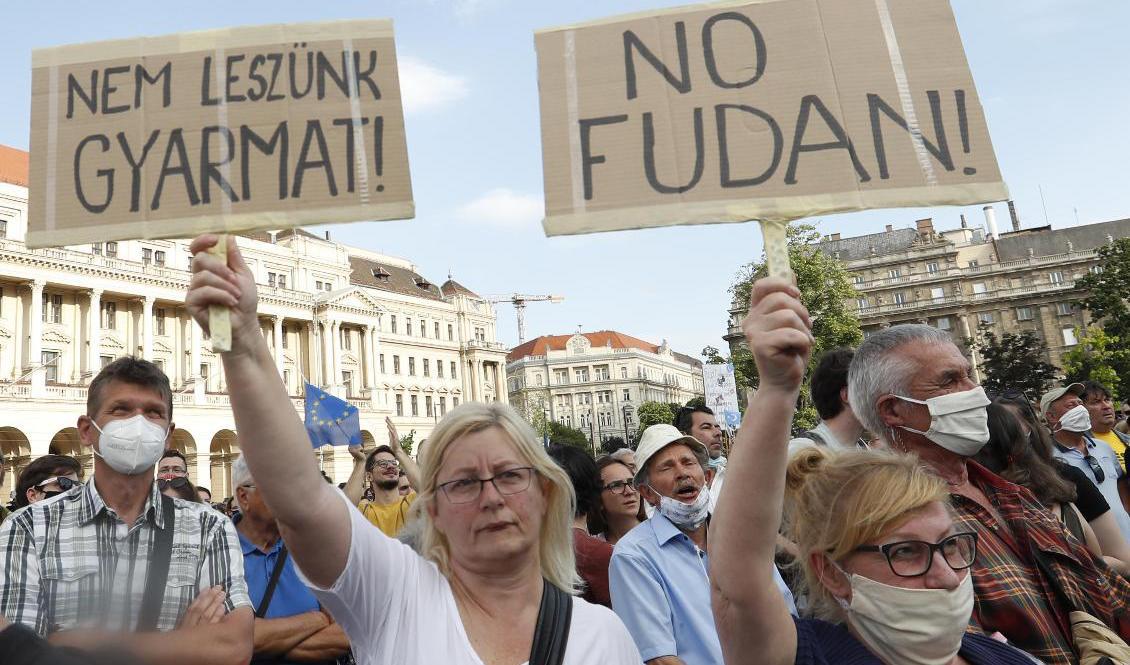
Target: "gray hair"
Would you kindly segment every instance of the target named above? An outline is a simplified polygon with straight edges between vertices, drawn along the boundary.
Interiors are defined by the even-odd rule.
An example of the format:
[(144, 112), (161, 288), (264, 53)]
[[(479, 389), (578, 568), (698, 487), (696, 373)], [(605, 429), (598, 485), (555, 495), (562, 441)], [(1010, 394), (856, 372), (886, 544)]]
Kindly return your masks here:
[(945, 332), (925, 324), (905, 324), (891, 327), (869, 336), (856, 351), (848, 372), (848, 399), (854, 415), (865, 428), (874, 435), (889, 436), (889, 428), (883, 423), (877, 408), (877, 402), (882, 396), (890, 394), (907, 395), (911, 378), (919, 369), (897, 351), (906, 345), (917, 342), (928, 344), (953, 344), (952, 338)]
[(234, 496), (234, 489), (244, 485), (253, 483), (253, 478), (242, 453), (232, 464), (231, 471), (232, 487)]
[(630, 455), (634, 455), (633, 451), (629, 448), (625, 447), (626, 448), (620, 448), (616, 450), (609, 454), (610, 458), (618, 461), (623, 463), (626, 457)]

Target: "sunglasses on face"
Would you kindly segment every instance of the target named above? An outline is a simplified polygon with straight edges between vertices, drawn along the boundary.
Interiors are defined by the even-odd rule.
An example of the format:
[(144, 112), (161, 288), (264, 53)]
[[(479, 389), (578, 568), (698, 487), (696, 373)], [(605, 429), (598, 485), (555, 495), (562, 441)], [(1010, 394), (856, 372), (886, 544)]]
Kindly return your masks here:
[[(36, 485), (35, 488), (45, 493), (52, 495), (67, 491), (80, 484), (78, 481), (66, 476), (57, 476), (45, 479)], [(53, 483), (57, 484), (60, 489), (59, 491), (51, 490), (46, 490), (43, 488)]]
[(191, 485), (187, 478), (179, 476), (167, 479), (159, 479), (157, 482), (159, 491), (164, 491), (171, 487), (174, 489), (183, 489)]
[(399, 468), (399, 462), (396, 460), (376, 460), (374, 464), (375, 467), (378, 467), (383, 470), (388, 469)]

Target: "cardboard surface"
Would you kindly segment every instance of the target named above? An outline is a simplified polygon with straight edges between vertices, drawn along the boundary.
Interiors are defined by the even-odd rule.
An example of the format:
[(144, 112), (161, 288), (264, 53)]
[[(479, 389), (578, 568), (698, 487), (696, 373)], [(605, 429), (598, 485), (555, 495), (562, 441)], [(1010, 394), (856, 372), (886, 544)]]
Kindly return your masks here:
[(765, 0), (690, 6), (541, 31), (535, 37), (538, 58), (547, 236), (671, 225), (758, 220), (780, 222), (827, 213), (885, 207), (982, 203), (1007, 198), (981, 107), (948, 0)]
[(56, 47), (33, 51), (30, 187), (28, 246), (36, 247), (139, 238), (189, 237), (199, 233), (290, 227), (304, 224), (411, 218), (414, 214), (392, 24), (385, 19), (248, 27)]

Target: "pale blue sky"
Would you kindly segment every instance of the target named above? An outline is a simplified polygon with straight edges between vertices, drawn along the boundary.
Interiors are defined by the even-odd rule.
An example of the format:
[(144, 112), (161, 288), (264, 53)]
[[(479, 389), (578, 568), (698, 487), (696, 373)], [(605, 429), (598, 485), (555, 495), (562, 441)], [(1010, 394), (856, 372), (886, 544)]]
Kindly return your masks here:
[[(411, 221), (332, 226), (335, 239), (412, 259), (433, 282), (444, 279), (449, 268), (460, 282), (481, 293), (554, 293), (566, 296), (564, 304), (534, 304), (527, 311), (528, 335), (571, 332), (580, 324), (587, 330), (614, 329), (657, 342), (666, 337), (678, 351), (696, 354), (706, 344), (722, 346), (729, 301), (727, 289), (738, 266), (761, 255), (761, 241), (756, 225), (713, 225), (547, 239), (540, 228), (542, 188), (534, 29), (668, 5), (654, 0), (605, 0), (601, 2), (541, 2), (533, 0), (325, 0), (318, 2), (239, 0), (73, 2), (12, 0), (4, 6), (5, 36), (0, 45), (0, 144), (28, 148), (30, 52), (34, 47), (250, 24), (367, 17), (393, 17), (408, 101), (407, 132), (418, 218)], [(1086, 223), (1130, 216), (1130, 38), (1130, 4), (1116, 0), (953, 0), (958, 23), (986, 113), (1001, 168), (1026, 226), (1045, 223), (1039, 188), (1042, 184), (1049, 220), (1056, 226)], [(980, 224), (980, 207), (884, 210), (817, 219), (821, 232), (853, 235), (912, 225), (915, 219), (932, 215), (940, 228), (955, 227), (961, 211)], [(518, 337), (511, 307), (499, 306), (500, 339), (513, 345)], [(1007, 210), (1001, 205), (997, 217), (1007, 226)]]

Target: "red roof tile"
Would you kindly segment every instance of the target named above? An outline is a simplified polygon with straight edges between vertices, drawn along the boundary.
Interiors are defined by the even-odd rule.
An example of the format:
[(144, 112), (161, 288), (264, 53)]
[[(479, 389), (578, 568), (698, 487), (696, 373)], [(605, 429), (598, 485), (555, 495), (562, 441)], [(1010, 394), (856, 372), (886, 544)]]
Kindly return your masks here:
[(6, 146), (0, 144), (0, 182), (9, 183), (21, 186), (27, 187), (29, 183), (29, 152)]

